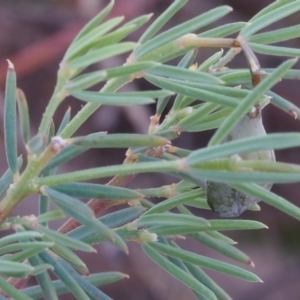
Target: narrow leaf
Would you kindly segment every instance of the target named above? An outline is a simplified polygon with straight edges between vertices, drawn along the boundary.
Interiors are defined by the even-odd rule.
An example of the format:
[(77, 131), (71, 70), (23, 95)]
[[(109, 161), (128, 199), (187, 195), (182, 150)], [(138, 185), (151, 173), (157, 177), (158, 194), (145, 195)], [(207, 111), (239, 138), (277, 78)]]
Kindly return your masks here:
[(214, 76), (204, 72), (197, 70), (191, 70), (189, 69), (166, 65), (161, 65), (154, 68), (147, 70), (146, 73), (158, 76), (167, 77), (177, 79), (185, 80), (193, 82), (202, 83), (218, 84), (222, 84), (222, 81), (218, 78)]
[(71, 183), (69, 184), (54, 186), (53, 189), (70, 196), (74, 196), (88, 198), (102, 198), (115, 200), (122, 199), (139, 199), (143, 195), (136, 191), (126, 188), (107, 185), (96, 184), (86, 183)]
[[(2, 196), (7, 189), (8, 189), (10, 185), (13, 181), (13, 174), (11, 170), (9, 168), (2, 176), (0, 179), (0, 196)], [(23, 161), (23, 159), (21, 155), (17, 160), (18, 170), (22, 167)]]
[(56, 210), (48, 212), (39, 215), (38, 218), (37, 217), (39, 223), (45, 223), (56, 220), (61, 219), (65, 217), (64, 213), (60, 210)]
[(5, 94), (4, 117), (4, 127), (5, 145), (6, 157), (8, 165), (11, 171), (15, 177), (18, 173), (17, 154), (17, 146), (16, 125), (17, 121), (16, 120), (16, 103), (17, 99), (16, 86), (16, 75), (15, 71), (14, 66), (9, 60), (8, 62), (8, 68), (6, 80)]
[(292, 26), (276, 30), (258, 34), (255, 35), (250, 37), (249, 40), (250, 43), (263, 44), (270, 44), (279, 42), (296, 38), (300, 36), (300, 25), (294, 25), (296, 26)]
[(8, 244), (20, 240), (18, 239), (35, 238), (41, 238), (43, 235), (41, 233), (33, 231), (28, 231), (30, 232), (23, 232), (11, 234), (1, 238), (0, 241), (0, 247), (1, 247)]
[(297, 1), (293, 1), (293, 2), (274, 9), (274, 10), (265, 13), (259, 17), (258, 17), (251, 22), (250, 25), (241, 30), (241, 35), (245, 37), (251, 36), (252, 35), (256, 32), (279, 20), (284, 18), (300, 10), (300, 3)]
[(44, 251), (39, 254), (40, 257), (44, 262), (53, 266), (53, 271), (56, 276), (66, 285), (70, 292), (74, 295), (76, 299), (85, 300), (90, 300), (90, 299), (84, 291), (77, 283), (75, 279), (65, 270), (57, 260), (58, 259), (54, 257), (45, 251)]
[(194, 151), (188, 156), (188, 162), (193, 165), (194, 164), (210, 160), (217, 158), (231, 156), (238, 153), (252, 152), (262, 150), (274, 149), (276, 150), (295, 147), (300, 147), (300, 134), (296, 133), (285, 133), (283, 134), (277, 133), (273, 134), (269, 134), (265, 136), (250, 137), (228, 142), (223, 144), (212, 146), (208, 148), (205, 148)]
[(142, 247), (145, 253), (155, 262), (161, 267), (166, 270), (169, 274), (176, 278), (183, 283), (195, 291), (199, 292), (200, 294), (205, 296), (207, 299), (212, 300), (217, 300), (217, 299), (213, 292), (211, 291), (202, 284), (191, 275), (175, 265), (164, 257), (155, 251), (154, 252), (153, 248), (146, 244), (145, 243)]
[(143, 215), (137, 220), (136, 225), (140, 227), (153, 226), (167, 225), (171, 225), (173, 224), (179, 226), (179, 225), (186, 226), (193, 226), (200, 225), (209, 227), (209, 222), (202, 218), (194, 216), (190, 216), (186, 215), (169, 213), (155, 213), (153, 214)]
[(3, 279), (0, 276), (0, 286), (1, 290), (5, 292), (8, 296), (12, 297), (12, 299), (25, 300), (31, 300), (31, 298), (27, 296), (18, 290), (13, 287)]
[(124, 42), (118, 44), (106, 46), (96, 50), (93, 50), (81, 56), (70, 61), (69, 61), (67, 65), (69, 69), (79, 69), (88, 67), (90, 65), (103, 60), (117, 55), (122, 54), (134, 49), (136, 47), (136, 43), (130, 42)]
[(249, 43), (249, 44), (251, 48), (254, 52), (267, 55), (280, 56), (284, 56), (299, 57), (300, 55), (300, 51), (298, 48), (280, 47), (281, 46), (266, 45), (251, 43)]
[(66, 126), (70, 121), (71, 115), (71, 107), (68, 107), (68, 108), (65, 113), (59, 127), (57, 131), (57, 135), (59, 135), (59, 134)]
[(151, 51), (188, 33), (192, 32), (201, 28), (221, 18), (232, 10), (229, 6), (222, 6), (215, 9), (213, 9), (192, 19), (174, 27), (173, 28), (162, 33), (153, 38), (154, 39), (149, 40), (140, 47), (134, 52), (138, 59)]
[(185, 265), (189, 271), (198, 281), (202, 283), (214, 293), (218, 299), (223, 300), (232, 300), (232, 298), (220, 287), (208, 276), (198, 267), (193, 264), (192, 264), (185, 262), (184, 263)]
[[(44, 270), (44, 272), (37, 275), (36, 274), (36, 279), (39, 285), (40, 289), (42, 295), (45, 300), (58, 300), (57, 294), (54, 286), (48, 272)], [(40, 257), (36, 255), (30, 258), (29, 259), (30, 264), (34, 267), (38, 266), (43, 264), (43, 262), (40, 258)]]
[(20, 130), (23, 141), (25, 145), (27, 144), (30, 138), (30, 128), (29, 113), (27, 101), (25, 95), (21, 89), (17, 89), (17, 96), (18, 112), (19, 116)]
[(227, 243), (214, 238), (205, 233), (206, 232), (200, 232), (202, 233), (191, 234), (192, 237), (199, 242), (213, 249), (218, 252), (222, 253), (222, 254), (231, 258), (239, 262), (241, 262), (249, 265), (253, 265), (253, 263), (251, 259), (245, 254), (241, 251), (231, 245), (227, 244)]
[(91, 246), (85, 243), (78, 240), (76, 240), (66, 235), (60, 233), (56, 231), (45, 227), (41, 225), (39, 225), (38, 230), (44, 234), (46, 238), (54, 242), (70, 248), (75, 250), (79, 250), (87, 252), (96, 252), (96, 250)]
[(167, 211), (175, 207), (180, 204), (185, 203), (197, 197), (201, 194), (201, 190), (197, 189), (198, 190), (193, 190), (176, 196), (163, 201), (157, 204), (147, 211), (144, 215), (144, 216), (149, 215), (155, 213), (159, 213)]
[(149, 243), (150, 247), (165, 254), (179, 259), (186, 262), (206, 268), (210, 269), (229, 275), (245, 280), (255, 282), (261, 282), (261, 280), (254, 274), (248, 271), (238, 267), (207, 257), (181, 249), (175, 248), (168, 245), (164, 245), (160, 243)]
[[(103, 273), (93, 274), (89, 277), (85, 277), (89, 282), (95, 286), (99, 286), (115, 282), (127, 277), (127, 275), (117, 272), (106, 272), (108, 273)], [(23, 294), (27, 295), (28, 296), (33, 299), (41, 299), (43, 296), (40, 286), (35, 286), (27, 288), (21, 290)], [(66, 293), (69, 291), (66, 285), (60, 280), (54, 280), (53, 284), (58, 295), (61, 295)]]
[(0, 248), (0, 255), (7, 254), (7, 253), (22, 250), (33, 249), (37, 247), (50, 247), (54, 244), (53, 243), (45, 242), (32, 242), (28, 243), (15, 243), (4, 246)]
[(88, 217), (93, 218), (94, 214), (92, 210), (86, 205), (77, 199), (66, 195), (57, 191), (54, 190), (48, 187), (42, 187), (41, 190), (43, 194), (47, 195), (50, 199), (52, 201), (59, 207), (63, 209), (67, 207), (79, 213)]
[(81, 273), (85, 275), (89, 275), (90, 274), (89, 270), (84, 262), (72, 251), (68, 248), (59, 244), (56, 244), (50, 249), (54, 252), (60, 257), (68, 262), (77, 270)]
[[(147, 95), (143, 96), (134, 95), (130, 93), (102, 93), (90, 91), (82, 91), (78, 92), (75, 92), (71, 95), (80, 100), (92, 103), (95, 103), (103, 105), (117, 106), (121, 106), (138, 105), (154, 103), (153, 99)], [(170, 92), (163, 92), (164, 95), (170, 95)]]
[(253, 195), (264, 202), (270, 205), (275, 207), (280, 210), (286, 213), (299, 220), (300, 220), (300, 208), (289, 202), (285, 199), (263, 188), (256, 184), (250, 183), (234, 183), (236, 184), (231, 184), (233, 187), (241, 191), (250, 195)]
[(97, 26), (111, 11), (115, 3), (115, 1), (113, 0), (111, 0), (109, 4), (104, 8), (103, 8), (99, 14), (98, 14), (90, 21), (84, 26), (75, 38), (73, 42), (73, 43), (80, 39), (80, 38), (84, 36)]
[(198, 37), (216, 37), (214, 38), (224, 37), (230, 35), (239, 31), (248, 24), (245, 22), (236, 22), (234, 23), (224, 24), (224, 25), (216, 27), (204, 32), (199, 34)]
[[(135, 206), (137, 207), (132, 207), (120, 210), (106, 215), (99, 218), (98, 218), (102, 223), (110, 228), (114, 228), (119, 227), (129, 222), (134, 220), (140, 216), (145, 210), (145, 208), (140, 206)], [(95, 232), (88, 228), (84, 226), (80, 226), (66, 234), (69, 236), (75, 239), (86, 241), (92, 238), (95, 234)]]
[(294, 65), (296, 61), (294, 60), (289, 60), (280, 65), (271, 75), (266, 78), (256, 86), (253, 90), (237, 107), (230, 116), (226, 119), (215, 133), (209, 143), (209, 147), (220, 143), (224, 138), (237, 123), (251, 108), (259, 98), (279, 80), (285, 73), (289, 69)]
[(153, 22), (152, 23), (142, 35), (139, 40), (138, 42), (139, 44), (143, 44), (153, 37), (164, 25), (170, 18), (186, 4), (188, 0), (176, 0)]
[(206, 101), (219, 104), (226, 106), (232, 107), (236, 107), (238, 105), (239, 101), (233, 98), (208, 91), (187, 86), (182, 81), (182, 84), (173, 82), (171, 80), (165, 79), (161, 77), (157, 77), (152, 75), (145, 75), (145, 79), (151, 83), (161, 88), (167, 89), (180, 94), (197, 99)]
[(10, 276), (18, 278), (25, 278), (35, 269), (31, 266), (27, 265), (28, 264), (13, 261), (3, 260), (5, 259), (0, 259), (0, 273), (5, 276)]
[(61, 259), (59, 257), (58, 261), (68, 274), (74, 278), (78, 285), (82, 287), (85, 292), (93, 299), (104, 300), (111, 300), (113, 299), (109, 297), (100, 290), (98, 289), (88, 281), (85, 277), (81, 276), (67, 263)]
[(262, 223), (256, 221), (246, 220), (209, 220), (211, 226), (207, 229), (210, 230), (216, 231), (222, 230), (246, 230), (263, 229), (267, 229), (268, 227)]
[(159, 136), (150, 135), (134, 134), (108, 134), (95, 138), (87, 136), (79, 137), (72, 138), (67, 140), (68, 144), (71, 144), (79, 146), (95, 148), (120, 148), (141, 147), (145, 146), (150, 147), (154, 147), (166, 145), (169, 141), (166, 139)]

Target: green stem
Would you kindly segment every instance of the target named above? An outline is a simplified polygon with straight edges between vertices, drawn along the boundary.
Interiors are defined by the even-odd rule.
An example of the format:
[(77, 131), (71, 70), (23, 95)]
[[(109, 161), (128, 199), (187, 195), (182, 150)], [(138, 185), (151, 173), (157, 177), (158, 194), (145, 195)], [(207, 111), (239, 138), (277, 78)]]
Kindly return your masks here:
[(23, 198), (31, 192), (32, 187), (28, 184), (31, 179), (37, 176), (50, 159), (53, 157), (53, 150), (50, 146), (44, 152), (42, 156), (38, 158), (31, 158), (29, 161), (27, 166), (25, 170), (19, 178), (8, 191), (6, 197), (1, 201), (0, 206), (0, 223), (2, 223), (9, 215), (14, 208), (20, 203)]
[(60, 68), (58, 72), (57, 79), (57, 83), (55, 89), (46, 109), (41, 122), (39, 129), (39, 134), (46, 135), (47, 130), (53, 116), (56, 110), (59, 105), (68, 95), (64, 88), (65, 83), (67, 82), (71, 75), (67, 69)]

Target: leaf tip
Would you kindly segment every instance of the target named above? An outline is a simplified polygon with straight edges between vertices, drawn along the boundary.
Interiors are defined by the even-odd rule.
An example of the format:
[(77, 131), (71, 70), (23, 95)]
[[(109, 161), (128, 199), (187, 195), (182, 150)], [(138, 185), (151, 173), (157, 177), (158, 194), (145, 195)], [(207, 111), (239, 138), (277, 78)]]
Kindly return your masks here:
[(8, 69), (13, 70), (14, 70), (14, 66), (10, 60), (8, 59), (6, 60), (8, 64)]
[(249, 265), (254, 268), (255, 266), (254, 262), (250, 259), (249, 259), (247, 263)]

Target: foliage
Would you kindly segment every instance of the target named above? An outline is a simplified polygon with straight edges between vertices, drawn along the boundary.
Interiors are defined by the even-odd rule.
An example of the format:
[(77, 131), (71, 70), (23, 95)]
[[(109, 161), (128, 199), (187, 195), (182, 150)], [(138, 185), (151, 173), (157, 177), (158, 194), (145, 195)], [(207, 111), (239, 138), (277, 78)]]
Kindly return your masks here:
[[(2, 230), (12, 229), (16, 231), (0, 239), (0, 286), (3, 300), (5, 294), (14, 299), (57, 299), (60, 294), (71, 293), (78, 299), (111, 299), (96, 287), (128, 277), (120, 272), (112, 272), (89, 275), (89, 270), (73, 250), (94, 252), (93, 244), (108, 241), (124, 252), (128, 252), (127, 241), (139, 242), (144, 252), (162, 268), (190, 288), (198, 299), (232, 299), (202, 269), (210, 269), (245, 280), (255, 282), (261, 281), (256, 275), (242, 268), (184, 250), (176, 244), (176, 238), (185, 235), (239, 262), (253, 264), (248, 256), (232, 245), (233, 241), (219, 231), (263, 229), (267, 226), (257, 221), (220, 219), (208, 220), (193, 214), (190, 208), (209, 209), (205, 194), (206, 180), (226, 183), (240, 191), (257, 198), (300, 220), (300, 209), (281, 197), (261, 187), (260, 183), (287, 183), (300, 181), (300, 166), (278, 162), (235, 160), (235, 154), (270, 149), (281, 149), (300, 146), (300, 133), (270, 134), (221, 144), (222, 140), (246, 113), (257, 103), (263, 108), (269, 102), (296, 118), (300, 117), (299, 108), (270, 90), (280, 79), (300, 79), (300, 72), (292, 68), (297, 60), (289, 59), (276, 68), (261, 69), (254, 53), (294, 57), (300, 55), (300, 50), (272, 44), (300, 36), (299, 25), (261, 33), (257, 33), (273, 23), (300, 10), (300, 1), (276, 1), (253, 17), (249, 23), (238, 22), (224, 25), (205, 31), (206, 26), (221, 18), (232, 10), (227, 6), (219, 7), (160, 33), (160, 28), (188, 1), (177, 0), (151, 24), (137, 42), (122, 42), (128, 35), (149, 21), (150, 15), (141, 16), (122, 25), (120, 16), (103, 22), (113, 8), (113, 1), (82, 29), (69, 47), (60, 65), (57, 77), (57, 84), (42, 119), (38, 132), (32, 139), (29, 134), (30, 124), (26, 99), (22, 91), (16, 88), (16, 76), (13, 64), (8, 61), (4, 117), (5, 143), (8, 169), (0, 180), (0, 218)], [(144, 105), (153, 103), (156, 97), (156, 113), (151, 119), (148, 134), (112, 134), (100, 132), (78, 137), (72, 136), (101, 105)], [(56, 174), (56, 168), (91, 148), (120, 148), (128, 148), (124, 164), (81, 170), (69, 173)], [(155, 188), (135, 190), (124, 187), (137, 173), (163, 172), (174, 177), (174, 184)], [(196, 132), (217, 129), (206, 148), (195, 150), (178, 148), (170, 142), (184, 132)], [(86, 104), (72, 119), (70, 110), (67, 110), (58, 129), (54, 128), (52, 118), (58, 107), (69, 94)], [(39, 194), (39, 216), (10, 217), (11, 212), (27, 195)], [(123, 53), (130, 53), (124, 66), (93, 72), (84, 72), (90, 65)], [(155, 86), (153, 90), (124, 93), (117, 90), (140, 76)], [(199, 47), (229, 48), (228, 52), (219, 51), (197, 66), (193, 64)], [(22, 167), (22, 157), (17, 155), (17, 117), (19, 117), (22, 138), (27, 150), (27, 165)], [(232, 69), (226, 65), (242, 50), (249, 64), (249, 69)], [(48, 224), (66, 215), (73, 218), (56, 231)], [(125, 203), (134, 205), (96, 218), (106, 208)], [(91, 179), (105, 178), (114, 176), (106, 185), (86, 183)], [(30, 276), (36, 276), (38, 286), (21, 289)], [(106, 82), (100, 92), (87, 90), (99, 82)], [(172, 58), (182, 57), (177, 66), (167, 64)], [(157, 204), (150, 202), (153, 197), (168, 198)], [(52, 271), (58, 280), (52, 281), (49, 275)], [(225, 37), (232, 34), (238, 35), (235, 39)], [(55, 204), (55, 210), (50, 210), (49, 203)], [(261, 209), (255, 204), (251, 210)], [(76, 198), (92, 199), (80, 201)]]

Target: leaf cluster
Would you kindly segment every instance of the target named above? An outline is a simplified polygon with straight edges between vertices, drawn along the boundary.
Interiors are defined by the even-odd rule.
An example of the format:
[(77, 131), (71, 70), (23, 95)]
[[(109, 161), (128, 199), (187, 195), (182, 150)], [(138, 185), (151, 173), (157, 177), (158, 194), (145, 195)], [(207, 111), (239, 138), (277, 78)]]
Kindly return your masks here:
[[(58, 294), (71, 293), (78, 299), (112, 299), (96, 287), (129, 277), (119, 272), (109, 272), (90, 275), (88, 267), (74, 251), (95, 252), (94, 244), (108, 242), (128, 254), (128, 241), (140, 243), (143, 250), (158, 265), (191, 289), (197, 299), (231, 299), (229, 295), (202, 270), (209, 269), (252, 282), (261, 282), (259, 278), (248, 270), (183, 249), (176, 241), (184, 235), (240, 263), (254, 265), (250, 258), (234, 246), (234, 241), (225, 235), (222, 231), (265, 229), (267, 225), (251, 220), (206, 219), (199, 216), (202, 209), (209, 209), (205, 193), (205, 181), (223, 182), (244, 193), (257, 198), (300, 220), (300, 209), (285, 199), (261, 187), (261, 183), (287, 183), (300, 181), (300, 165), (277, 162), (235, 160), (235, 154), (270, 149), (282, 149), (300, 146), (300, 133), (271, 134), (261, 137), (252, 137), (221, 144), (224, 138), (243, 116), (258, 103), (262, 107), (270, 103), (299, 119), (300, 111), (298, 107), (270, 90), (280, 79), (300, 79), (300, 70), (292, 69), (300, 50), (272, 44), (300, 36), (298, 25), (272, 31), (258, 32), (271, 24), (300, 10), (300, 1), (277, 0), (253, 17), (249, 23), (237, 22), (205, 30), (206, 26), (221, 18), (231, 11), (230, 7), (222, 6), (207, 12), (165, 31), (160, 32), (165, 24), (187, 1), (176, 0), (164, 13), (151, 23), (137, 43), (124, 41), (128, 35), (148, 22), (151, 16), (146, 14), (124, 24), (121, 16), (104, 21), (113, 7), (113, 1), (82, 29), (69, 47), (60, 65), (56, 86), (35, 136), (30, 137), (30, 122), (26, 97), (17, 87), (14, 66), (10, 61), (7, 76), (4, 116), (5, 146), (8, 169), (0, 180), (0, 218), (2, 230), (13, 229), (13, 233), (0, 239), (0, 286), (2, 294), (14, 299), (58, 299)], [(156, 111), (150, 122), (148, 134), (114, 134), (103, 132), (92, 133), (86, 136), (74, 136), (75, 131), (102, 105), (123, 106), (153, 104), (156, 98)], [(80, 170), (74, 172), (58, 174), (57, 168), (92, 148), (128, 148), (124, 164)], [(153, 188), (135, 190), (124, 187), (138, 173), (163, 172), (174, 178), (174, 184)], [(206, 131), (216, 129), (206, 148), (195, 150), (179, 148), (174, 140), (182, 133)], [(72, 119), (71, 109), (67, 110), (59, 126), (55, 128), (52, 118), (62, 101), (70, 95), (86, 104)], [(27, 196), (35, 194), (39, 196), (39, 214), (34, 216), (9, 217), (14, 208)], [(124, 66), (86, 73), (88, 66), (123, 53), (130, 53)], [(293, 57), (276, 68), (260, 69), (255, 53)], [(125, 93), (117, 91), (123, 86), (141, 76), (154, 86), (153, 90)], [(227, 52), (219, 51), (198, 65), (194, 65), (197, 55), (197, 47), (229, 48)], [(233, 69), (226, 66), (242, 49), (250, 68)], [(22, 168), (23, 159), (17, 152), (17, 118), (19, 118), (21, 136), (27, 150), (26, 165)], [(51, 222), (65, 217), (72, 218), (57, 231), (51, 229)], [(98, 217), (107, 208), (125, 203), (132, 205)], [(38, 286), (20, 289), (31, 275), (36, 277)], [(89, 183), (87, 180), (114, 177), (106, 185)], [(106, 83), (98, 93), (89, 89), (101, 82)], [(177, 66), (169, 64), (172, 58), (182, 57)], [(52, 282), (49, 273), (53, 273), (58, 279)], [(155, 205), (154, 196), (164, 200)], [(250, 210), (259, 211), (260, 207), (256, 204)], [(236, 39), (227, 37), (233, 34), (237, 35)], [(55, 208), (50, 210), (50, 202)]]

